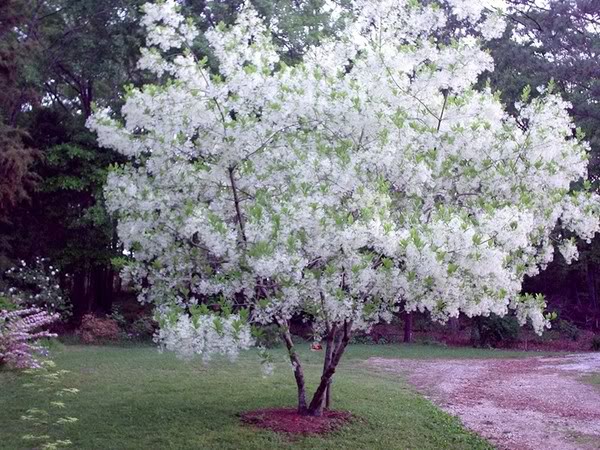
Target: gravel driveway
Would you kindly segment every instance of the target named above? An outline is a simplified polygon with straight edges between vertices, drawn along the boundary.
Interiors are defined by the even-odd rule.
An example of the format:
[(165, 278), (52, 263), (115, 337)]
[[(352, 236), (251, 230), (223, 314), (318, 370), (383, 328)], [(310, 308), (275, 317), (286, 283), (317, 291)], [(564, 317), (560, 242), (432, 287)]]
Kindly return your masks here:
[(444, 410), (459, 417), (465, 426), (485, 437), (500, 449), (523, 450), (529, 449), (544, 450), (600, 449), (600, 389), (582, 382), (582, 378), (593, 373), (600, 373), (600, 354), (589, 353), (555, 357), (536, 357), (521, 359), (453, 360), (408, 360), (377, 358), (370, 358), (367, 362), (371, 367), (405, 376), (416, 388)]

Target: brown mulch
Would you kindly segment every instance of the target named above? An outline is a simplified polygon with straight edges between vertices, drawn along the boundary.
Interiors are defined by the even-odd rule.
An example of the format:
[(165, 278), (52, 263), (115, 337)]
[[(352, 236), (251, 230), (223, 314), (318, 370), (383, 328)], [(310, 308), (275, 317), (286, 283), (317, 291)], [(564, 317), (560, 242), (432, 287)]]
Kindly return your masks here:
[(286, 433), (296, 435), (319, 434), (325, 434), (338, 429), (352, 419), (352, 414), (345, 411), (324, 411), (321, 417), (306, 416), (298, 414), (296, 409), (288, 408), (272, 408), (246, 412), (241, 414), (241, 419), (243, 423), (260, 428), (267, 429), (277, 432)]

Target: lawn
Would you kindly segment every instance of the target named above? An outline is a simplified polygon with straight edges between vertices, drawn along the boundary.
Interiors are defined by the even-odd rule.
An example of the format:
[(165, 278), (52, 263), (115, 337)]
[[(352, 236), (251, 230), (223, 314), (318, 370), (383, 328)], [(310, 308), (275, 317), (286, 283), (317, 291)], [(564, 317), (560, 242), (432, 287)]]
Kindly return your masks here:
[(584, 381), (590, 384), (591, 384), (599, 389), (600, 389), (600, 374), (593, 374), (586, 377), (584, 377)]
[[(484, 440), (463, 429), (457, 420), (442, 412), (399, 379), (370, 371), (363, 362), (368, 356), (419, 358), (452, 357), (499, 357), (518, 356), (522, 353), (463, 349), (447, 349), (431, 346), (380, 346), (352, 345), (334, 383), (334, 408), (352, 411), (359, 418), (342, 429), (326, 436), (293, 438), (240, 425), (238, 412), (262, 408), (294, 405), (295, 387), (283, 350), (274, 350), (278, 368), (272, 377), (262, 378), (257, 356), (250, 354), (242, 356), (238, 362), (213, 361), (207, 366), (198, 361), (190, 363), (178, 360), (171, 354), (160, 354), (152, 347), (68, 346), (55, 350), (54, 358), (60, 368), (70, 370), (64, 384), (82, 390), (77, 396), (70, 398), (66, 414), (80, 418), (78, 422), (66, 426), (76, 449), (300, 449), (484, 449), (491, 448)], [(31, 431), (19, 417), (29, 408), (41, 405), (44, 395), (22, 387), (23, 379), (12, 372), (0, 372), (0, 448), (13, 450), (27, 448), (20, 437)], [(308, 351), (305, 344), (301, 350), (311, 388), (316, 385), (322, 354)]]

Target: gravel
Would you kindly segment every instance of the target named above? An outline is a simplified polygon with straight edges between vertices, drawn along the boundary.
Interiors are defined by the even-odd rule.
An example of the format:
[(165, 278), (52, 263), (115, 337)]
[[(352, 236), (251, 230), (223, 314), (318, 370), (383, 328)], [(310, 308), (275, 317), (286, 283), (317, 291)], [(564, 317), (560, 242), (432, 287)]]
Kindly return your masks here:
[(371, 358), (366, 362), (372, 367), (406, 377), (413, 386), (441, 408), (460, 418), (465, 426), (486, 438), (500, 449), (515, 450), (545, 450), (600, 449), (600, 390), (582, 381), (584, 376), (600, 372), (600, 353), (572, 354), (564, 357), (537, 357), (507, 360), (408, 360), (377, 358)]

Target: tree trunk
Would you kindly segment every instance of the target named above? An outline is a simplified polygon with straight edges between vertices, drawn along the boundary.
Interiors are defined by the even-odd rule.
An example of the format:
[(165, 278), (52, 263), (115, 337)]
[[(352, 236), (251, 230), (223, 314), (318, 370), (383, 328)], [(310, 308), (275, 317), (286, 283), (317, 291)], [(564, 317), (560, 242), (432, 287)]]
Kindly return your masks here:
[(328, 365), (324, 368), (319, 385), (312, 399), (307, 411), (308, 415), (315, 416), (321, 416), (326, 400), (328, 390), (333, 376), (341, 358), (350, 339), (351, 333), (352, 321), (348, 322), (344, 322), (343, 332), (333, 351)]
[(589, 303), (592, 308), (596, 306), (598, 302), (597, 298), (598, 299), (596, 287), (596, 280), (593, 263), (588, 261), (586, 265), (586, 278), (588, 289)]
[(113, 292), (113, 287), (114, 271), (110, 265), (106, 266), (98, 266), (94, 267), (94, 282), (93, 286), (94, 300), (93, 310), (106, 314), (110, 314), (112, 310)]
[(94, 296), (93, 287), (92, 289), (93, 283), (93, 272), (92, 268), (88, 268), (85, 273), (85, 291), (84, 295), (85, 307), (85, 314), (93, 313)]
[[(328, 332), (326, 340), (325, 358), (324, 359), (323, 371), (324, 373), (331, 363), (333, 353), (336, 345), (337, 329), (337, 324), (333, 324), (331, 328), (328, 324)], [(323, 399), (324, 403), (323, 407), (327, 409), (330, 407), (331, 399), (331, 379), (327, 386), (325, 395)]]
[(452, 317), (449, 319), (449, 323), (450, 333), (453, 338), (455, 338), (459, 335), (460, 329), (460, 322), (459, 317)]
[(90, 312), (90, 306), (89, 295), (90, 291), (89, 286), (89, 270), (85, 268), (74, 273), (73, 283), (71, 295), (73, 307), (73, 312), (74, 320), (77, 322), (86, 314)]
[(411, 313), (405, 312), (404, 315), (404, 343), (410, 343), (412, 342), (412, 338), (413, 330), (412, 332), (413, 324), (413, 316)]
[(295, 348), (289, 329), (289, 323), (287, 323), (283, 326), (280, 326), (282, 338), (284, 341), (288, 350), (289, 357), (292, 365), (297, 386), (298, 409), (298, 413), (304, 415), (307, 413), (307, 407), (304, 376), (301, 363), (296, 353)]
[(111, 265), (109, 264), (106, 271), (105, 288), (105, 307), (110, 313), (112, 310), (113, 303), (114, 297), (114, 285), (115, 271)]
[(92, 106), (93, 100), (93, 80), (88, 80), (81, 83), (81, 88), (80, 99), (84, 116), (87, 119), (92, 114), (93, 110)]

